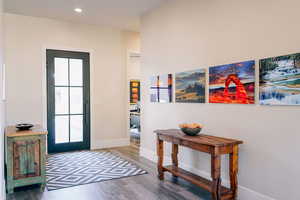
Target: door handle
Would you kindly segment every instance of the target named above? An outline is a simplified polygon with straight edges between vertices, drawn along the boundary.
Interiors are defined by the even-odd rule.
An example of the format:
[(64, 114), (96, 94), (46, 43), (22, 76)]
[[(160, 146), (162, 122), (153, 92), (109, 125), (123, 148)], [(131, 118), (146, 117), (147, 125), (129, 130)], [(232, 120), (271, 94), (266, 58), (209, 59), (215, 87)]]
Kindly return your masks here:
[(89, 111), (89, 102), (87, 101), (85, 101), (84, 106), (84, 117), (83, 115), (84, 119), (83, 119), (86, 127), (88, 125), (88, 121), (89, 119), (88, 118), (89, 114), (88, 109)]

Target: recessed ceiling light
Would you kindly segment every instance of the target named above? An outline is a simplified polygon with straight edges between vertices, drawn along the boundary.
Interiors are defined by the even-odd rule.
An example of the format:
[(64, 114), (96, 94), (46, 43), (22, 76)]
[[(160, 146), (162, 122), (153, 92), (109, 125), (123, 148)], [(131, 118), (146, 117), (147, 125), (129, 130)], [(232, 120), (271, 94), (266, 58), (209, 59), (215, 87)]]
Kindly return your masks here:
[(82, 11), (82, 9), (80, 8), (75, 8), (74, 11), (78, 13), (81, 13)]

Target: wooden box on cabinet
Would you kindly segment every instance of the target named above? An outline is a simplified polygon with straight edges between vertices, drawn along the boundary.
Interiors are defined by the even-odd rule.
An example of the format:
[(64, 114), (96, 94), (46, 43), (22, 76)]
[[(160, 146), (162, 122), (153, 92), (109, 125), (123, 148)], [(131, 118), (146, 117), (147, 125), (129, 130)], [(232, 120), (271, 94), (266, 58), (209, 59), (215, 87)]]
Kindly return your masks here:
[(18, 131), (14, 126), (10, 126), (5, 129), (5, 143), (6, 141), (5, 149), (6, 173), (7, 193), (13, 193), (15, 187), (17, 187), (35, 184), (41, 184), (43, 188), (46, 183), (45, 167), (46, 159), (46, 143), (47, 131), (41, 128), (41, 126), (36, 125), (32, 129), (25, 131)]

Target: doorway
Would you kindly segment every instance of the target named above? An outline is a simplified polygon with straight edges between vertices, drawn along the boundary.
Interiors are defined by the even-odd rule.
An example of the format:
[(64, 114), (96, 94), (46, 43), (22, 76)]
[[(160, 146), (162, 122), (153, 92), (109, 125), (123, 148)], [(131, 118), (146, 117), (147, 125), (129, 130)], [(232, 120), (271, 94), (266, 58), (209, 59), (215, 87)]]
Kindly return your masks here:
[(141, 92), (140, 71), (140, 60), (141, 58), (140, 53), (134, 53), (132, 52), (128, 54), (127, 69), (127, 74), (129, 82), (129, 125), (130, 143), (132, 147), (138, 148), (140, 147), (141, 129), (140, 115), (141, 107), (140, 100), (141, 102)]
[(80, 150), (90, 149), (90, 55), (86, 52), (79, 52), (58, 50), (46, 49), (47, 67), (47, 117), (48, 139), (48, 152), (51, 153)]
[(140, 81), (138, 80), (130, 80), (130, 125), (130, 142), (132, 146), (139, 148), (140, 146), (140, 134), (141, 130), (140, 121), (140, 109), (141, 111), (140, 104)]

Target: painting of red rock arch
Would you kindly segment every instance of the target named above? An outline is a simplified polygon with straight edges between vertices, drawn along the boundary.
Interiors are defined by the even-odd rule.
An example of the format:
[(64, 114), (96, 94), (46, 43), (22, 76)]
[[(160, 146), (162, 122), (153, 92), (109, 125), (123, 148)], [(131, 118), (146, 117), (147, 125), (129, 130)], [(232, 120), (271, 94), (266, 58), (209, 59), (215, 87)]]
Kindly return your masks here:
[(248, 61), (230, 64), (211, 67), (209, 69), (209, 102), (212, 103), (243, 104), (255, 104), (255, 61), (253, 60)]

